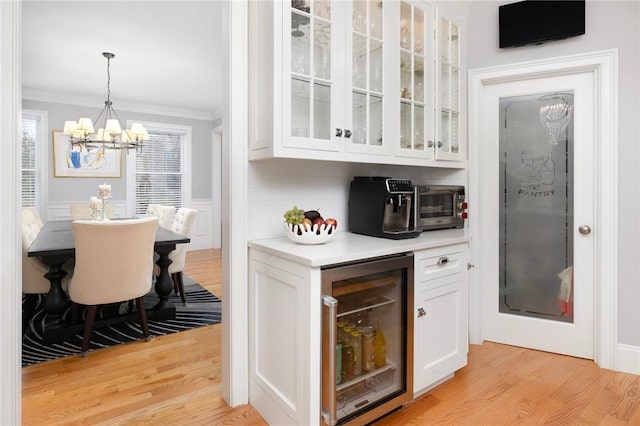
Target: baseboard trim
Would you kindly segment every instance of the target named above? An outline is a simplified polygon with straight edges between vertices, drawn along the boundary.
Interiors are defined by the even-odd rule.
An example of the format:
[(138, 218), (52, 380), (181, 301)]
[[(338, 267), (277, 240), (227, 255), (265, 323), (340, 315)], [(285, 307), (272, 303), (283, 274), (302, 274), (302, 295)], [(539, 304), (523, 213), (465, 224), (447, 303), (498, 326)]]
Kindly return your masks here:
[(618, 371), (638, 375), (640, 375), (640, 346), (635, 346), (623, 344), (617, 344), (615, 370)]

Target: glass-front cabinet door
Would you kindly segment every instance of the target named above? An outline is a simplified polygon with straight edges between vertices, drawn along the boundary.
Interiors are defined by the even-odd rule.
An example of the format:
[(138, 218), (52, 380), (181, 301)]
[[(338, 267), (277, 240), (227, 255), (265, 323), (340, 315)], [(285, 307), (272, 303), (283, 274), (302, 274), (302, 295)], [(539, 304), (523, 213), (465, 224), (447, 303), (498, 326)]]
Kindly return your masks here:
[(400, 2), (400, 18), (398, 46), (400, 53), (400, 108), (399, 112), (400, 116), (399, 155), (424, 158), (433, 158), (434, 150), (434, 78), (434, 37), (433, 26), (434, 16), (433, 7), (423, 4)]
[(462, 156), (460, 135), (461, 109), (460, 38), (461, 27), (459, 23), (449, 18), (443, 12), (439, 11), (436, 27), (437, 31), (437, 37), (438, 65), (436, 65), (437, 78), (436, 117), (436, 159), (457, 160)]
[(352, 134), (347, 136), (347, 150), (354, 152), (383, 153), (387, 151), (388, 144), (385, 140), (384, 116), (385, 112), (384, 81), (387, 77), (388, 68), (386, 39), (387, 27), (385, 22), (386, 2), (379, 0), (355, 0), (349, 4), (351, 8), (350, 21), (347, 25), (348, 38), (346, 42), (348, 49), (347, 60), (351, 62), (346, 68), (351, 70), (347, 74), (347, 102), (351, 107), (347, 118), (348, 130)]
[(335, 7), (341, 3), (328, 0), (292, 0), (284, 9), (284, 34), (283, 71), (285, 75), (291, 75), (289, 79), (283, 79), (285, 100), (283, 121), (284, 141), (287, 146), (311, 149), (328, 150), (341, 150), (344, 144), (343, 138), (336, 135), (336, 128), (343, 127), (339, 120), (343, 103), (339, 81), (344, 78), (340, 75), (340, 55), (344, 55), (344, 48), (338, 47), (339, 37), (336, 31), (340, 24), (340, 11)]

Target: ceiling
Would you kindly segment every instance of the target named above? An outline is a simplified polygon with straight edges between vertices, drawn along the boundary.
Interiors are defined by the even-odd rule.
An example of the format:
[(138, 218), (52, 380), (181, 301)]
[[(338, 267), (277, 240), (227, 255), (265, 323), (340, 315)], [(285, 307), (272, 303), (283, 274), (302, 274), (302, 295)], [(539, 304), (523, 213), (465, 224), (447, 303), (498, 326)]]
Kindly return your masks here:
[(189, 1), (180, 0), (166, 1), (35, 1), (27, 0), (22, 3), (22, 81), (25, 98), (68, 99), (80, 98), (97, 102), (96, 107), (101, 107), (107, 93), (107, 61), (101, 54), (106, 51), (117, 55), (111, 61), (111, 99), (117, 111), (119, 105), (149, 106), (154, 109), (189, 111), (214, 118), (220, 116), (222, 101), (222, 58), (221, 2), (213, 0)]

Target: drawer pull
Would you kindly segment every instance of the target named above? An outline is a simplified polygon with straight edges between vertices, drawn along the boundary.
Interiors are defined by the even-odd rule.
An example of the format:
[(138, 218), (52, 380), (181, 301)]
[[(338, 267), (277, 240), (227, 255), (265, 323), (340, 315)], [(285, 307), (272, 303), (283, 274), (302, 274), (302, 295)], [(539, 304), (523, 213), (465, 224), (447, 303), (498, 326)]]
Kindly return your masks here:
[(449, 261), (448, 257), (444, 256), (440, 258), (439, 258), (437, 262), (437, 263), (439, 266), (443, 266), (447, 264)]
[(419, 318), (425, 316), (426, 314), (426, 312), (424, 308), (420, 307), (419, 309), (418, 307), (418, 313), (417, 317)]

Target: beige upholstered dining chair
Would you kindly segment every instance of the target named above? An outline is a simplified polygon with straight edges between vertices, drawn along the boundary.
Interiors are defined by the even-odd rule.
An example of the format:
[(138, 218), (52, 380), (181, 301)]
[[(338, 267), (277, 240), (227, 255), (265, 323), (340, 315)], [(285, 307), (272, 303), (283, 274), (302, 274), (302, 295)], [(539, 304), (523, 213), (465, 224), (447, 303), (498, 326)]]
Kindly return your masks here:
[(149, 204), (145, 215), (150, 216), (159, 217), (159, 226), (167, 229), (171, 229), (176, 213), (176, 208), (173, 206), (169, 206), (158, 204)]
[[(185, 265), (187, 244), (177, 244), (176, 249), (169, 253), (169, 257), (172, 261), (168, 269), (173, 281), (176, 294), (179, 292), (183, 303), (186, 305), (186, 297), (184, 291), (183, 279), (182, 274)], [(188, 208), (179, 208), (176, 213), (170, 230), (186, 237), (190, 237), (194, 228), (197, 215), (197, 210)], [(155, 265), (154, 270), (155, 277), (159, 275), (159, 268)]]
[[(22, 291), (25, 295), (25, 303), (23, 307), (23, 332), (35, 310), (37, 299), (37, 295), (47, 293), (50, 289), (50, 281), (43, 275), (49, 271), (48, 266), (35, 257), (28, 257), (27, 252), (38, 235), (43, 224), (39, 214), (34, 208), (25, 208), (22, 212), (22, 221), (21, 225), (22, 235)], [(67, 286), (68, 276), (62, 282), (63, 287)], [(66, 270), (70, 269), (64, 266), (62, 266)]]
[(113, 221), (95, 221), (79, 220), (73, 222), (72, 227), (75, 244), (75, 270), (69, 284), (69, 295), (71, 300), (73, 319), (75, 320), (78, 304), (88, 306), (82, 349), (82, 357), (87, 355), (95, 321), (97, 309), (100, 305), (127, 301), (135, 298), (139, 318), (145, 338), (149, 341), (149, 335), (144, 304), (144, 296), (151, 290), (153, 266), (154, 242), (159, 220), (154, 217), (144, 218)]
[[(69, 206), (72, 220), (92, 219), (92, 210), (89, 203), (70, 203)], [(107, 218), (113, 218), (115, 213), (113, 203), (107, 203)]]

